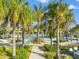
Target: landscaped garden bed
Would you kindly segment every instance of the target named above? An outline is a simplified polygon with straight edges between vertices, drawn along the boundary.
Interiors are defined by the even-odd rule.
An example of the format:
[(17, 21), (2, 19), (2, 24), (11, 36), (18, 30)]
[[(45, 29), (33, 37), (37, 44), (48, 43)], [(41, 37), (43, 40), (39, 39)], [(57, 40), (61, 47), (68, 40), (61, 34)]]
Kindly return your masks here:
[(41, 40), (40, 38), (38, 39), (36, 38), (33, 40), (32, 41), (33, 44), (38, 44), (45, 43), (42, 38)]
[(65, 52), (70, 48), (74, 49), (72, 48), (77, 47), (79, 50), (79, 44), (71, 44), (73, 45), (61, 46), (60, 45), (60, 50), (61, 52)]
[[(30, 51), (30, 49), (33, 47), (29, 46), (20, 46), (16, 47), (16, 57), (15, 55), (14, 59), (29, 59)], [(7, 59), (11, 59), (12, 57), (12, 48), (7, 46), (0, 46), (0, 59), (5, 59), (3, 58)]]
[(44, 55), (46, 58), (47, 59), (54, 59), (56, 52), (55, 54), (56, 50), (56, 46), (54, 45), (55, 46), (51, 46), (47, 44), (46, 44), (42, 47), (44, 47)]
[[(47, 59), (55, 59), (56, 55), (56, 44), (55, 44), (51, 46), (47, 44), (46, 44), (42, 47), (44, 47), (44, 55), (46, 58)], [(62, 56), (62, 54), (60, 58), (63, 59), (72, 59), (72, 57), (66, 54), (64, 55), (66, 56)], [(64, 51), (61, 49), (60, 47), (60, 51)]]

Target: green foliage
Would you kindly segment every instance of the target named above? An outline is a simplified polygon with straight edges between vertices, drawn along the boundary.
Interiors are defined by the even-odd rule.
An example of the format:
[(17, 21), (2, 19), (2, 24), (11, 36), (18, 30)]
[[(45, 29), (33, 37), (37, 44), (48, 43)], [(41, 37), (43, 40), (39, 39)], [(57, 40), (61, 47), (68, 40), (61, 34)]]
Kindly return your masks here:
[(4, 46), (0, 46), (0, 54), (5, 53), (6, 53), (7, 56), (12, 56), (12, 52), (11, 47)]
[(39, 38), (40, 39), (34, 38), (36, 39), (32, 40), (32, 43), (36, 44), (40, 44), (43, 43), (43, 40)]
[(46, 44), (42, 47), (44, 47), (44, 52), (45, 50), (44, 55), (46, 58), (47, 59), (54, 59), (55, 54), (56, 50), (56, 45), (53, 45), (51, 46), (47, 44)]
[(65, 52), (70, 48), (78, 47), (79, 49), (79, 44), (74, 44), (74, 45), (62, 46), (60, 46), (60, 50), (61, 52)]
[(3, 49), (2, 45), (1, 47), (0, 45), (0, 54), (4, 52)]
[[(55, 44), (51, 46), (47, 44), (46, 44), (42, 47), (44, 47), (44, 55), (46, 58), (47, 59), (54, 59), (56, 55), (56, 45)], [(62, 52), (66, 52), (69, 48), (72, 48), (76, 46), (76, 45), (72, 46), (66, 46), (60, 47), (60, 51)], [(61, 59), (72, 59), (72, 57), (68, 55), (64, 55), (66, 56), (61, 56)]]
[[(66, 39), (60, 39), (59, 41), (60, 43), (64, 42), (68, 42), (70, 40)], [(56, 40), (52, 41), (56, 43)]]
[[(29, 53), (29, 51), (31, 48), (31, 46), (27, 46), (21, 47), (23, 46), (20, 46), (16, 47), (16, 57), (15, 55), (14, 59), (28, 59), (30, 51)], [(4, 46), (0, 46), (0, 57), (2, 53), (3, 54), (6, 54), (6, 56), (11, 57), (12, 57), (12, 48), (10, 47)]]
[(10, 47), (5, 46), (5, 50), (7, 51), (5, 51), (7, 56), (12, 56), (12, 48)]
[(29, 52), (30, 46), (23, 46), (25, 47), (20, 46), (18, 48), (17, 46), (16, 53), (16, 57), (15, 55), (14, 59), (28, 59), (29, 56)]
[(31, 46), (24, 46), (25, 49), (30, 50)]
[[(49, 19), (51, 19), (53, 22), (53, 36), (57, 37), (56, 36), (56, 31), (57, 33), (56, 29), (57, 30), (57, 26), (58, 26), (60, 26), (59, 32), (61, 28), (61, 32), (67, 31), (68, 29), (67, 28), (69, 27), (69, 23), (70, 25), (73, 21), (73, 15), (72, 10), (70, 10), (68, 9), (69, 5), (65, 3), (61, 2), (63, 1), (58, 2), (54, 1), (52, 2), (48, 5), (48, 11), (49, 9), (48, 13), (49, 17), (48, 15)], [(59, 24), (57, 23), (59, 22)], [(56, 23), (57, 25), (56, 27)], [(58, 22), (57, 22), (57, 21), (58, 21)]]
[(64, 47), (60, 47), (60, 50), (61, 52), (65, 52), (71, 47), (67, 46), (69, 47), (62, 46)]
[[(17, 38), (16, 43), (18, 42), (22, 42), (22, 40), (18, 39)], [(11, 44), (13, 41), (14, 40), (10, 40)]]
[(78, 31), (79, 29), (79, 24), (76, 25), (76, 26), (71, 29), (70, 28), (70, 32), (73, 32), (71, 33)]
[(63, 59), (72, 59), (72, 57), (68, 55)]
[(21, 42), (23, 40), (17, 39), (16, 42)]
[(73, 36), (77, 38), (77, 35), (75, 35)]
[(3, 0), (0, 0), (0, 21), (3, 19), (5, 14), (3, 4)]
[(72, 59), (72, 57), (68, 55), (64, 56), (61, 56), (61, 59)]
[(56, 50), (56, 45), (53, 45), (51, 46), (47, 44), (46, 44), (42, 47), (44, 47), (44, 51), (50, 51), (55, 52)]
[(62, 42), (66, 42), (70, 41), (66, 39), (62, 39), (58, 41), (61, 43)]
[(45, 12), (44, 7), (43, 9), (40, 3), (40, 6), (36, 6), (35, 4), (34, 8), (35, 10), (34, 16), (36, 21), (37, 19), (38, 23), (43, 17)]
[(46, 58), (47, 59), (54, 59), (53, 56), (54, 58), (54, 54), (52, 52), (48, 52), (46, 51), (45, 50), (44, 55)]
[(8, 26), (6, 26), (6, 30), (7, 32), (11, 32), (11, 28)]

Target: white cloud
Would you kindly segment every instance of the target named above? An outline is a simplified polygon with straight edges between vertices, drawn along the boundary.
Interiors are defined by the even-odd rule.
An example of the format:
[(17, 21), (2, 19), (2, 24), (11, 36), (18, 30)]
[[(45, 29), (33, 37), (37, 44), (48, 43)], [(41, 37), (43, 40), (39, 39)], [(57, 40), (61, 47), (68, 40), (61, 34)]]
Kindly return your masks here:
[(79, 2), (79, 0), (75, 0), (78, 2)]
[(73, 5), (71, 5), (70, 4), (69, 9), (79, 9), (79, 8)]
[(36, 0), (42, 3), (46, 3), (50, 0)]

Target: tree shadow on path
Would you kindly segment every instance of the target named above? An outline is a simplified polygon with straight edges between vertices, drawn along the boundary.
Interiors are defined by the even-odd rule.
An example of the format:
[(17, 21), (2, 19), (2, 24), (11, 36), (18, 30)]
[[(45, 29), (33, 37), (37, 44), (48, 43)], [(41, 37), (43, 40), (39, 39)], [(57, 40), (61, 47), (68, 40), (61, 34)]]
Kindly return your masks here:
[(44, 57), (44, 55), (40, 53), (33, 51), (30, 52), (41, 56)]

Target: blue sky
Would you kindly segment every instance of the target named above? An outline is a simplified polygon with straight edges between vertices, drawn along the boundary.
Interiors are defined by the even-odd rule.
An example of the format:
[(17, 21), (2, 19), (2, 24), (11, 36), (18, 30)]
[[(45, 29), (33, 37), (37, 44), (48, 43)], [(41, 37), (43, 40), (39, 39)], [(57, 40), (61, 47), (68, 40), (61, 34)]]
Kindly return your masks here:
[[(73, 10), (74, 16), (74, 18), (79, 25), (79, 0), (63, 0), (63, 2), (68, 4), (70, 7), (68, 8), (73, 9), (75, 10)], [(42, 6), (46, 6), (53, 0), (27, 0), (27, 1), (33, 9), (34, 4), (35, 5), (39, 5), (41, 2)]]

